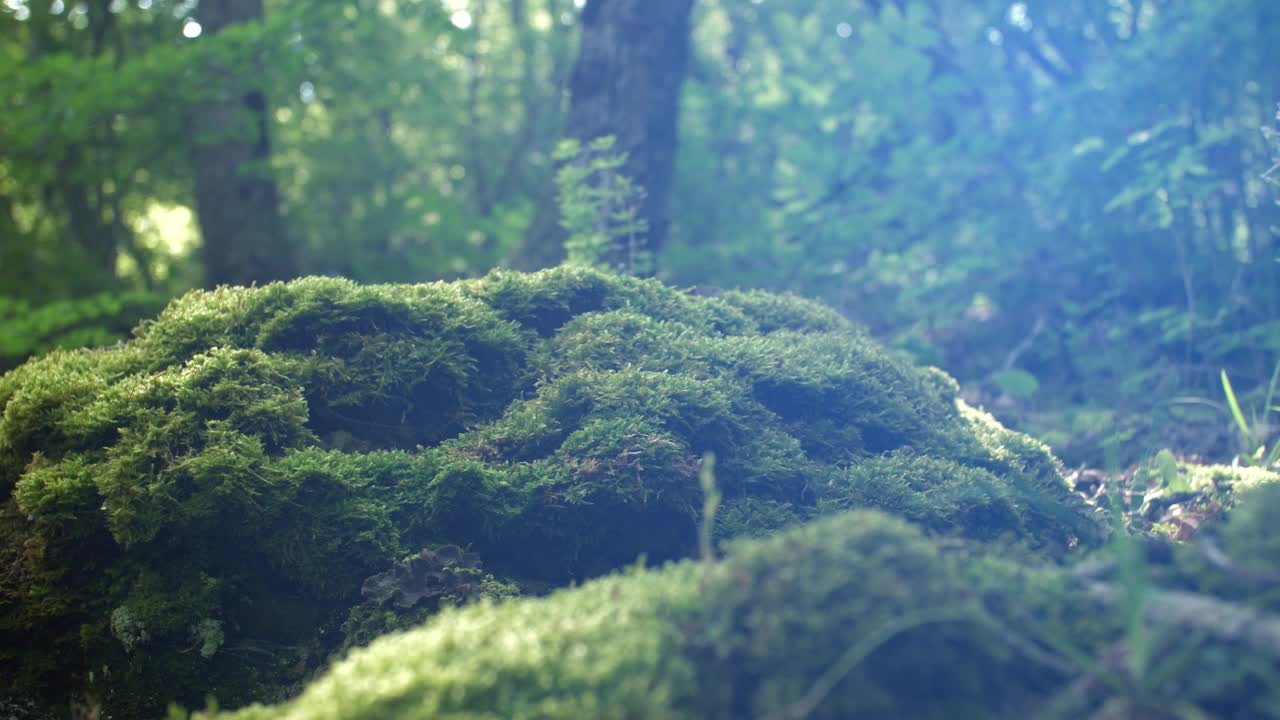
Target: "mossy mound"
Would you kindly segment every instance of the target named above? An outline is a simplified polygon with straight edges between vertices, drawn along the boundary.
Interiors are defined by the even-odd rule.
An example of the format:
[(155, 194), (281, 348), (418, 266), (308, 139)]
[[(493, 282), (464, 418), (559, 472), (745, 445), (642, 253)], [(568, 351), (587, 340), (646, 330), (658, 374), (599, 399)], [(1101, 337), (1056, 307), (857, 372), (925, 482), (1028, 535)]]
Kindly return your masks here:
[[(1058, 566), (1027, 566), (985, 554), (982, 549), (929, 539), (916, 528), (876, 511), (856, 511), (820, 519), (764, 540), (740, 541), (715, 565), (687, 561), (657, 570), (631, 570), (552, 595), (447, 611), (418, 629), (382, 638), (335, 665), (289, 704), (249, 707), (232, 715), (197, 714), (237, 720), (447, 720), (453, 718), (681, 718), (713, 720), (723, 718), (1009, 718), (1280, 718), (1278, 647), (1248, 637), (1276, 633), (1280, 620), (1206, 594), (1162, 588), (1133, 576), (1147, 572), (1139, 565), (1125, 567), (1122, 547), (1104, 556), (1122, 567), (1101, 578)], [(1229, 534), (1249, 534), (1259, 518), (1280, 511), (1280, 496), (1274, 494), (1228, 525)], [(1264, 553), (1239, 556), (1251, 568), (1280, 572), (1280, 558)]]
[[(700, 718), (767, 717), (798, 697), (851, 646), (892, 624), (918, 617), (922, 620), (904, 631), (899, 644), (851, 682), (842, 713), (823, 717), (866, 717), (858, 712), (887, 709), (886, 702), (921, 680), (921, 673), (963, 670), (959, 646), (929, 621), (964, 620), (955, 603), (965, 586), (933, 546), (915, 529), (882, 514), (863, 512), (818, 521), (734, 549), (726, 561), (711, 568), (689, 561), (655, 571), (633, 570), (543, 598), (469, 607), (444, 614), (423, 628), (383, 638), (339, 664), (286, 707), (247, 709), (234, 718), (507, 718)], [(970, 685), (912, 704), (917, 710), (968, 694), (972, 705), (983, 688)]]
[(956, 384), (940, 371), (903, 365), (830, 310), (797, 298), (734, 292), (703, 299), (648, 281), (581, 269), (561, 268), (530, 275), (499, 272), (475, 281), (372, 287), (326, 278), (191, 294), (175, 302), (122, 347), (49, 354), (0, 377), (0, 561), (0, 671), (14, 693), (66, 694), (89, 687), (121, 714), (142, 715), (170, 698), (192, 703), (212, 691), (227, 705), (286, 691), (336, 648), (366, 578), (423, 549), (455, 544), (479, 555), (485, 570), (536, 588), (599, 575), (647, 556), (654, 562), (692, 555), (702, 506), (698, 469), (703, 452), (715, 452), (724, 504), (716, 526), (720, 537), (762, 534), (836, 510), (877, 506), (939, 533), (1019, 543), (1049, 557), (1101, 540), (1098, 525), (1067, 488), (1047, 448), (956, 402)]

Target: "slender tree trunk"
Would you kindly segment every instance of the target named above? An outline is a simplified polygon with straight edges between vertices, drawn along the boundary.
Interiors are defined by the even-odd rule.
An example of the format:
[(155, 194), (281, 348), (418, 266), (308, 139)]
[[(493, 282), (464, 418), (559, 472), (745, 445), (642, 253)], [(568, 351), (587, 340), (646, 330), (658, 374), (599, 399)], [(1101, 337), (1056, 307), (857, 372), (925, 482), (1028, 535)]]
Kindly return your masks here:
[[(288, 240), (279, 213), (278, 189), (269, 172), (270, 151), (268, 106), (264, 94), (243, 77), (219, 78), (214, 98), (193, 108), (190, 124), (193, 136), (191, 150), (198, 221), (203, 239), (203, 257), (207, 287), (225, 284), (245, 285), (292, 277), (299, 271), (295, 250)], [(198, 17), (206, 32), (215, 33), (230, 25), (261, 20), (263, 14), (262, 0), (219, 0), (200, 4)]]
[[(643, 249), (655, 254), (665, 242), (668, 230), (667, 203), (677, 144), (677, 122), (680, 90), (686, 71), (690, 37), (690, 17), (693, 0), (589, 0), (581, 15), (582, 32), (580, 52), (570, 80), (570, 105), (564, 136), (586, 142), (608, 135), (616, 137), (615, 150), (629, 155), (621, 172), (645, 190), (646, 195), (638, 216), (649, 225)], [(532, 223), (509, 263), (516, 268), (530, 270), (553, 265), (564, 259), (565, 230), (560, 226), (555, 187), (548, 186), (539, 200)]]

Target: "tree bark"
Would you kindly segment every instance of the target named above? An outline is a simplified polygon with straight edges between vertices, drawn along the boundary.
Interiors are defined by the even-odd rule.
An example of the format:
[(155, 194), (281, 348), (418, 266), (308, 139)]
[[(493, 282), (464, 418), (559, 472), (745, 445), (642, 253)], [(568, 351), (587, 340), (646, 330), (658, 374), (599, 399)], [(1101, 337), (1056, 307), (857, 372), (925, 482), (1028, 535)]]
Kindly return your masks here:
[[(654, 255), (664, 244), (668, 231), (667, 203), (677, 144), (677, 123), (680, 89), (685, 76), (690, 42), (690, 17), (693, 0), (589, 0), (582, 13), (581, 47), (570, 81), (570, 104), (564, 135), (586, 144), (607, 134), (616, 137), (615, 151), (629, 155), (620, 172), (646, 191), (638, 217), (649, 225), (643, 249)], [(539, 199), (534, 218), (508, 264), (519, 269), (532, 270), (556, 264), (564, 258), (565, 231), (560, 225), (555, 186), (549, 184)]]
[[(193, 166), (197, 217), (203, 240), (203, 256), (206, 286), (242, 285), (294, 277), (298, 272), (298, 260), (280, 219), (278, 189), (269, 172), (270, 148), (268, 107), (264, 94), (243, 77), (215, 78), (213, 98), (194, 107), (189, 124), (192, 132), (191, 158)], [(198, 17), (206, 33), (214, 34), (228, 26), (263, 19), (262, 0), (219, 0), (200, 4)]]

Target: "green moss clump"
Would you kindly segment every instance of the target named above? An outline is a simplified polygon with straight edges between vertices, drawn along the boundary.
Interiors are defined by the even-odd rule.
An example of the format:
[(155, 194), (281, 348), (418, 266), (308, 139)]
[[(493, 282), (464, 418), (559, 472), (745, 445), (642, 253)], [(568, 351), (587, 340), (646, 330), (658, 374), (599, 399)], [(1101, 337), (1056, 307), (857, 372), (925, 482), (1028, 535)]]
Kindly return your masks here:
[(1234, 502), (1233, 495), (1273, 484), (1280, 481), (1280, 473), (1257, 467), (1240, 467), (1221, 465), (1203, 465), (1184, 463), (1178, 463), (1179, 474), (1185, 476), (1192, 491), (1206, 493), (1229, 504)]
[[(213, 688), (229, 706), (289, 688), (344, 644), (341, 626), (359, 614), (361, 581), (420, 549), (454, 543), (478, 554), (497, 581), (532, 587), (561, 585), (613, 571), (644, 555), (655, 563), (694, 555), (703, 504), (697, 475), (703, 452), (714, 451), (724, 504), (715, 539), (763, 535), (838, 509), (882, 508), (914, 520), (932, 532), (979, 539), (1010, 538), (1051, 559), (1100, 540), (1099, 526), (1067, 488), (1046, 448), (957, 403), (955, 383), (939, 371), (904, 365), (831, 310), (793, 297), (734, 292), (701, 298), (649, 281), (564, 266), (531, 275), (504, 272), (457, 283), (363, 286), (330, 277), (191, 293), (139, 328), (133, 342), (108, 349), (50, 353), (0, 378), (0, 673), (12, 693), (60, 700), (100, 681), (104, 665), (112, 676), (112, 713), (145, 715), (169, 699), (197, 701)], [(138, 623), (111, 624), (121, 607)]]

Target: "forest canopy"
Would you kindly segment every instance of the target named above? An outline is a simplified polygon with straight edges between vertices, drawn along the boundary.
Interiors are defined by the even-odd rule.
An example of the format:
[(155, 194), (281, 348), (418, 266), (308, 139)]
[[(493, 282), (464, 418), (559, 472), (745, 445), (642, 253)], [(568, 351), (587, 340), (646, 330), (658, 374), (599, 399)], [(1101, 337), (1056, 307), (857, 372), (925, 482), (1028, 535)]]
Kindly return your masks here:
[[(0, 17), (0, 368), (48, 347), (107, 343), (184, 289), (325, 274), (372, 282), (470, 277), (499, 265), (536, 270), (601, 239), (566, 226), (575, 207), (613, 218), (603, 235), (638, 250), (597, 252), (594, 259), (686, 285), (787, 290), (822, 300), (869, 328), (903, 356), (944, 367), (960, 379), (969, 397), (1046, 440), (1072, 461), (1125, 463), (1167, 445), (1223, 459), (1243, 450), (1220, 387), (1224, 369), (1238, 392), (1264, 391), (1279, 354), (1276, 188), (1264, 177), (1274, 162), (1278, 8), (1265, 0), (1046, 2), (572, 0), (264, 0), (6, 0)], [(556, 190), (562, 137), (589, 145), (612, 137), (614, 151), (577, 164), (605, 163), (567, 195)], [(629, 242), (616, 225), (633, 214)]]

